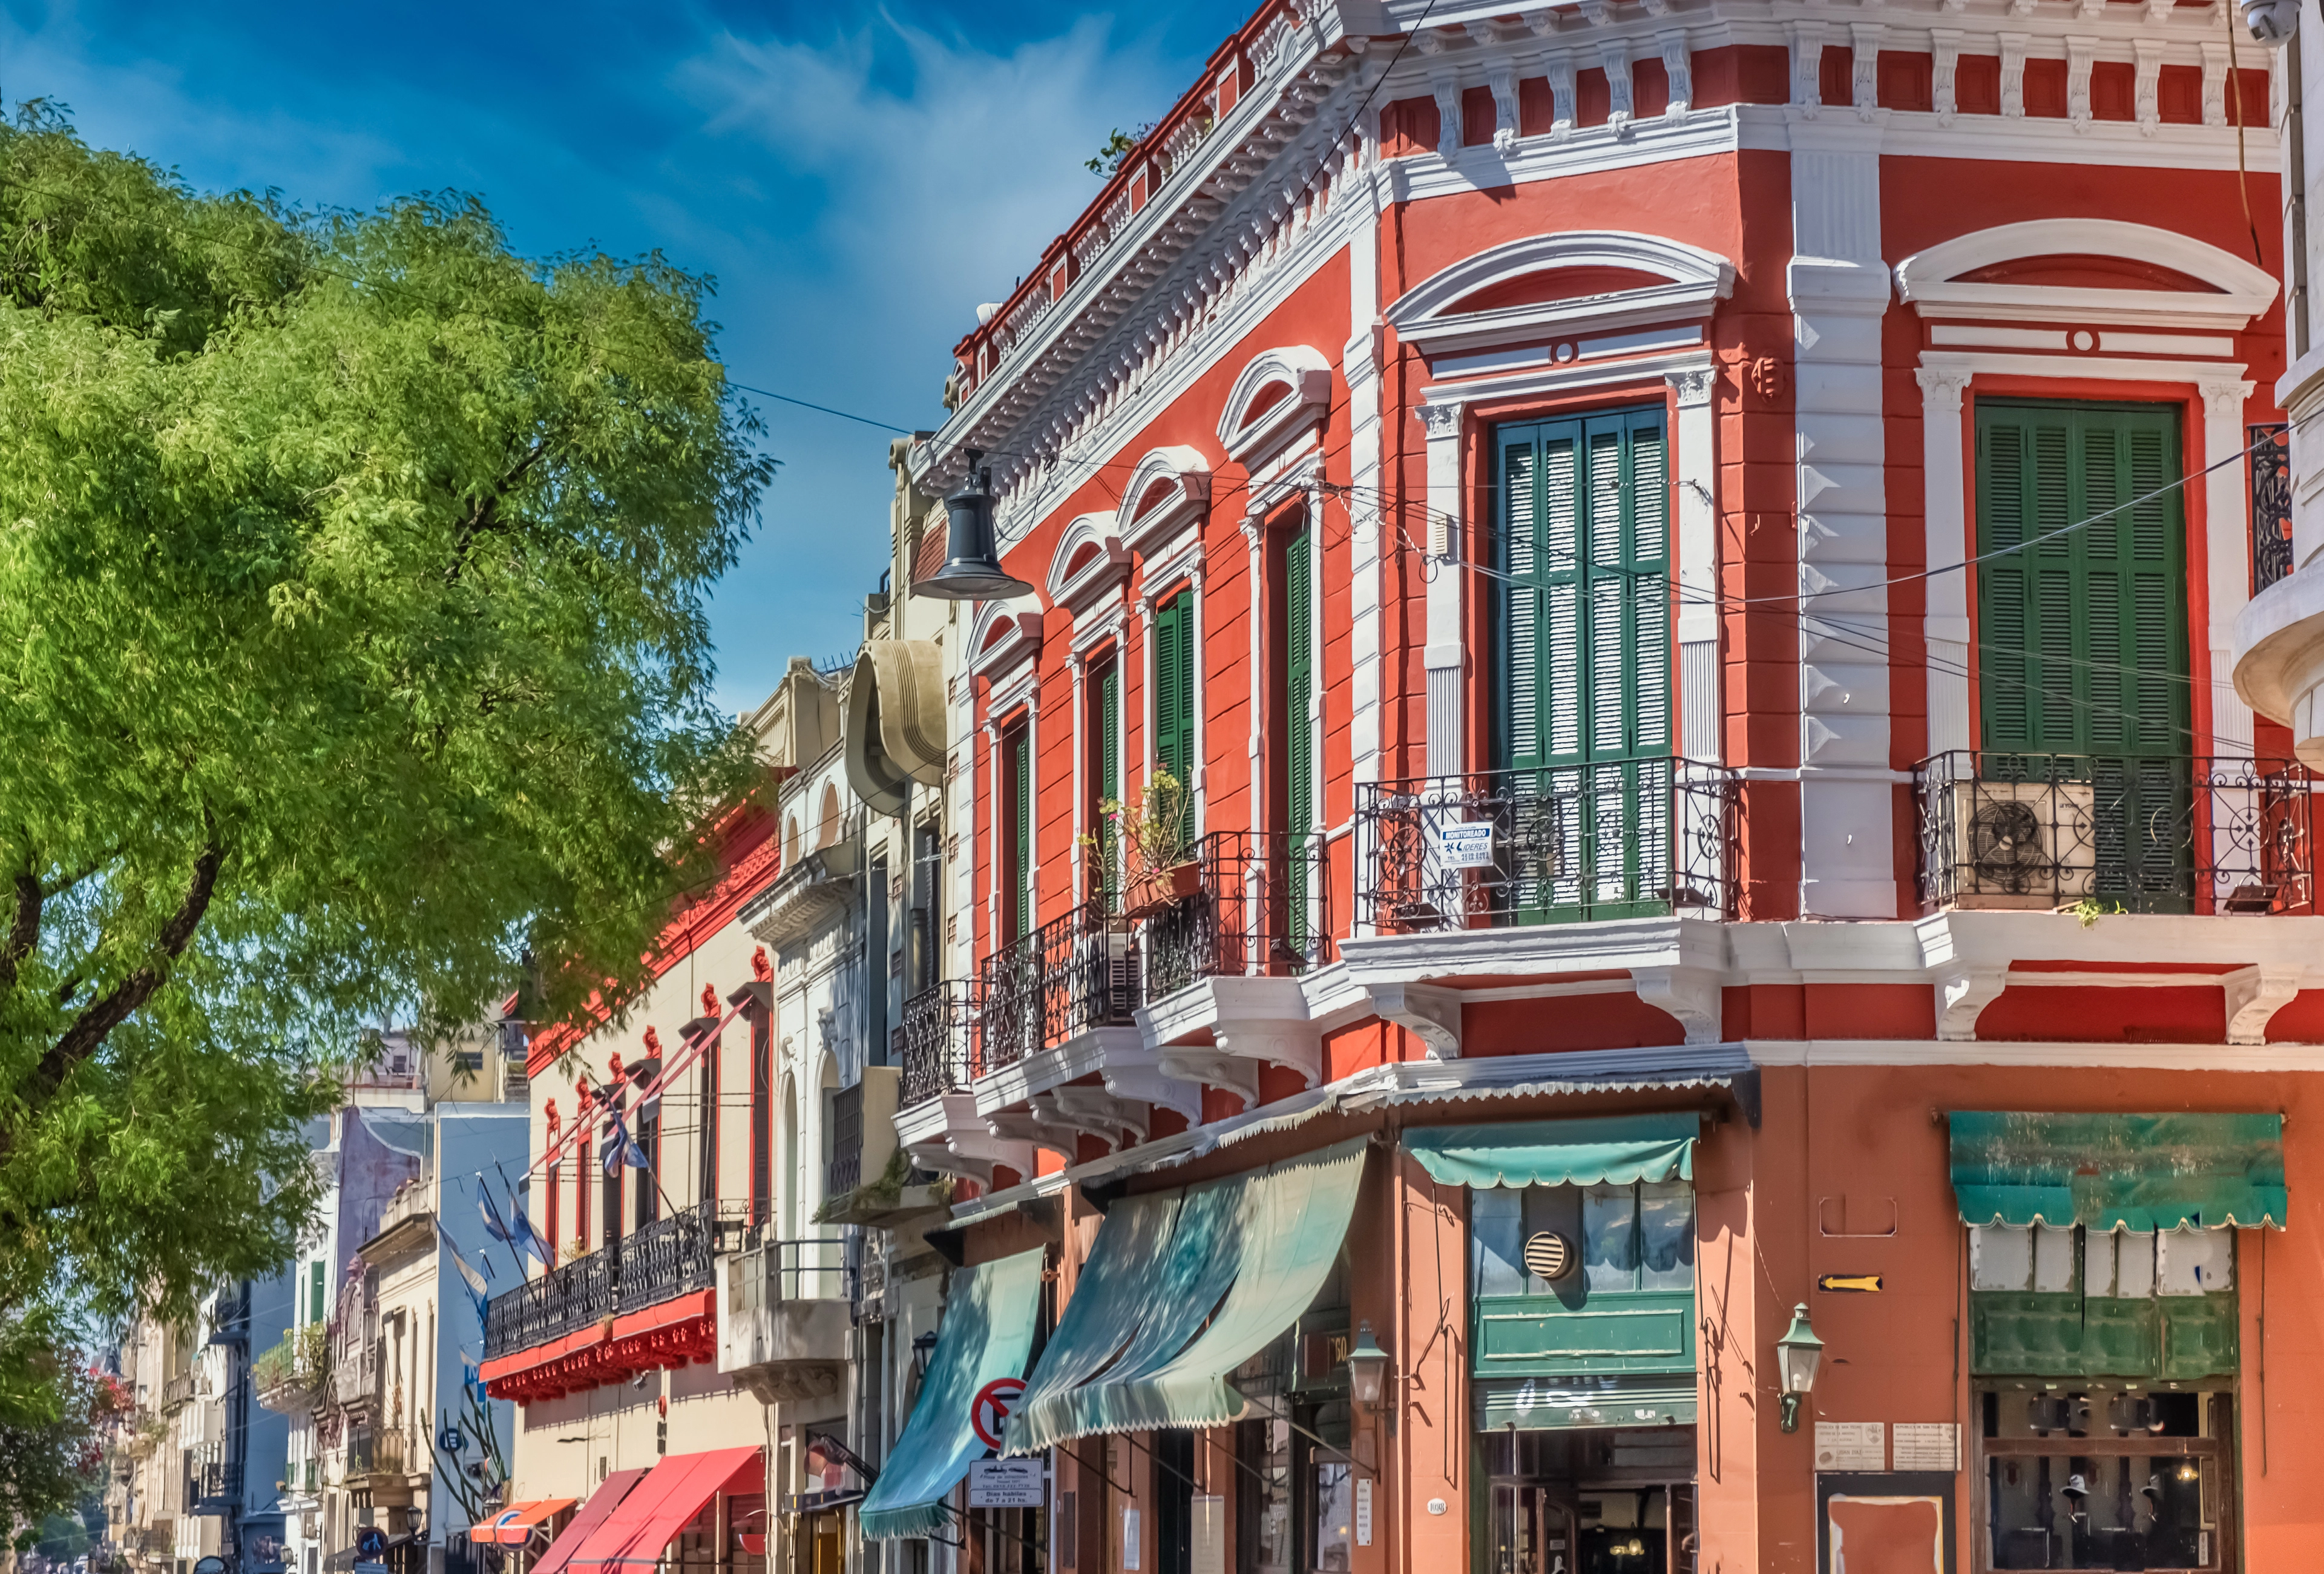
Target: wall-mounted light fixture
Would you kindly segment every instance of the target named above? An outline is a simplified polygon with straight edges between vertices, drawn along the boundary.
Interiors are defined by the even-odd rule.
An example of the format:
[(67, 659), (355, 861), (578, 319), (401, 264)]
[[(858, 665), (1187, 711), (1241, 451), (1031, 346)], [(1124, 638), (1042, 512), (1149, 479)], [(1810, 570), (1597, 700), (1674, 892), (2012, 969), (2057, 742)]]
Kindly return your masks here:
[(1347, 1356), (1351, 1396), (1356, 1402), (1369, 1406), (1379, 1404), (1383, 1389), (1390, 1356), (1378, 1343), (1370, 1320), (1360, 1321), (1357, 1336)]
[(1781, 1397), (1780, 1430), (1787, 1434), (1797, 1430), (1798, 1414), (1801, 1400), (1812, 1393), (1819, 1371), (1823, 1342), (1813, 1333), (1805, 1303), (1796, 1304), (1792, 1324), (1775, 1346)]

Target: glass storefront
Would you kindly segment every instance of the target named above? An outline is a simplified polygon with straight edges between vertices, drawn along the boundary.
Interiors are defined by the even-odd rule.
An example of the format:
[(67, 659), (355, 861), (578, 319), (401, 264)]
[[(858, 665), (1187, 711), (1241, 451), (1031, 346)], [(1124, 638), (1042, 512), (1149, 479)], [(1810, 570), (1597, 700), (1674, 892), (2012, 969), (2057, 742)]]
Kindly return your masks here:
[(1480, 1440), (1491, 1494), (1487, 1568), (1490, 1574), (1694, 1574), (1698, 1544), (1694, 1507), (1694, 1428), (1670, 1426), (1648, 1429), (1594, 1429), (1553, 1431), (1507, 1430)]

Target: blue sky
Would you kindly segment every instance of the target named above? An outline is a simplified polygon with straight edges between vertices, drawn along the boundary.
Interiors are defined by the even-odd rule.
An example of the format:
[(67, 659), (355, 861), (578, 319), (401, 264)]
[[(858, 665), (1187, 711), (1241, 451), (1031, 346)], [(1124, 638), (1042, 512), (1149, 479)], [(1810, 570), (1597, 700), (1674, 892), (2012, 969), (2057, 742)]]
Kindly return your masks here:
[[(60, 100), (89, 142), (141, 152), (204, 188), (275, 188), (300, 203), (366, 207), (400, 192), (455, 187), (484, 197), (522, 250), (537, 255), (593, 244), (622, 255), (659, 248), (683, 267), (716, 275), (722, 351), (736, 380), (907, 426), (938, 424), (948, 353), (983, 301), (999, 300), (1099, 186), (1083, 165), (1114, 125), (1134, 126), (1163, 111), (1249, 9), (1240, 0), (1108, 13), (1051, 4), (866, 6), (568, 4), (557, 5), (38, 5), (0, 0), (0, 97)], [(742, 565), (719, 585), (712, 606), (722, 704), (738, 710), (761, 699), (790, 654), (839, 657), (861, 639), (861, 602), (883, 567), (890, 434), (762, 401), (770, 449), (785, 462)]]

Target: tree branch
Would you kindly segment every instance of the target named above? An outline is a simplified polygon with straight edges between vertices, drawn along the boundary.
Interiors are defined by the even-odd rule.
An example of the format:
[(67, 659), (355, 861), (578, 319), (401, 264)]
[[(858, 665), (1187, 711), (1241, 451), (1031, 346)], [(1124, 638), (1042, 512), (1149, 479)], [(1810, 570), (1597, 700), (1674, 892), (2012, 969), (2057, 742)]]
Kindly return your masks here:
[(20, 966), (37, 941), (44, 893), (37, 874), (28, 867), (14, 877), (15, 912), (5, 946), (0, 946), (0, 988), (14, 987)]
[(156, 958), (127, 974), (115, 987), (88, 1005), (45, 1054), (26, 1081), (25, 1101), (35, 1106), (54, 1094), (72, 1069), (101, 1046), (106, 1037), (152, 996), (163, 981), (166, 961), (174, 961), (191, 941), (210, 903), (224, 854), (214, 837), (197, 857), (187, 893), (178, 910), (163, 923), (155, 940)]
[(475, 502), (467, 517), (460, 523), (446, 579), (447, 584), (456, 581), (471, 545), (478, 535), (499, 529), (498, 504), (548, 452), (548, 439), (536, 440), (519, 461)]

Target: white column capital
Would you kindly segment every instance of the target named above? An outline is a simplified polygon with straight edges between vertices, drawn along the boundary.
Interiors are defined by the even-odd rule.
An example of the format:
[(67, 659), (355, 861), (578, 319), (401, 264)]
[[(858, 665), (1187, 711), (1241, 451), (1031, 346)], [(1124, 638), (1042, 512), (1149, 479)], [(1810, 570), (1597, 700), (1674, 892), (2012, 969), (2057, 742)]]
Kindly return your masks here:
[(1415, 414), (1423, 422), (1430, 443), (1452, 440), (1459, 435), (1464, 407), (1460, 401), (1425, 403), (1415, 407)]
[(2198, 390), (2204, 401), (2207, 420), (2220, 421), (2240, 418), (2256, 384), (2249, 381), (2228, 379), (2198, 382)]
[(1675, 369), (1665, 374), (1665, 382), (1674, 392), (1678, 408), (1684, 410), (1706, 406), (1711, 403), (1716, 383), (1717, 370), (1713, 366)]
[(1915, 378), (1923, 392), (1924, 416), (1941, 414), (1958, 415), (1962, 408), (1965, 393), (1973, 374), (1962, 368), (1923, 366), (1915, 370)]

